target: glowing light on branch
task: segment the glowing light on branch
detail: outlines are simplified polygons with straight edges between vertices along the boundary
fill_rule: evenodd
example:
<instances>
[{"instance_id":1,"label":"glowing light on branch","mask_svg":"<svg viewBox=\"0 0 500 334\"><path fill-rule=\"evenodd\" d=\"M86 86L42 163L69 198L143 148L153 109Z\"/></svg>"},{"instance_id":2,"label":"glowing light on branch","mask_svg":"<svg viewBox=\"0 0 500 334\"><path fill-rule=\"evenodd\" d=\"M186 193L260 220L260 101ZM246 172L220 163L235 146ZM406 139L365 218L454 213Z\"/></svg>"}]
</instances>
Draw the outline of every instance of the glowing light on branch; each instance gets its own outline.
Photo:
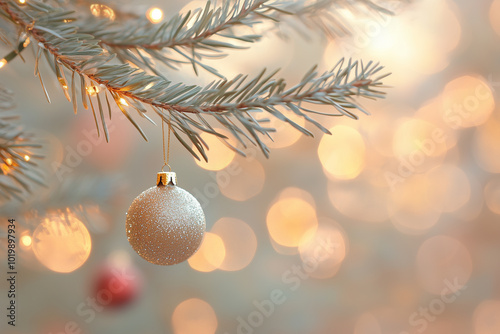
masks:
<instances>
[{"instance_id":1,"label":"glowing light on branch","mask_svg":"<svg viewBox=\"0 0 500 334\"><path fill-rule=\"evenodd\" d=\"M20 240L22 245L26 247L27 247L31 246L32 242L32 238L30 236L26 235L24 236L22 236Z\"/></svg>"},{"instance_id":2,"label":"glowing light on branch","mask_svg":"<svg viewBox=\"0 0 500 334\"><path fill-rule=\"evenodd\" d=\"M99 88L96 86L90 86L86 87L86 89L89 95L93 96L94 95L95 95L100 92Z\"/></svg>"},{"instance_id":3,"label":"glowing light on branch","mask_svg":"<svg viewBox=\"0 0 500 334\"><path fill-rule=\"evenodd\" d=\"M116 18L114 10L107 6L102 4L91 4L90 7L91 13L96 17L102 17L107 18L112 21Z\"/></svg>"},{"instance_id":4,"label":"glowing light on branch","mask_svg":"<svg viewBox=\"0 0 500 334\"><path fill-rule=\"evenodd\" d=\"M163 18L163 12L161 9L154 7L148 10L146 15L149 21L154 24L159 23Z\"/></svg>"}]
</instances>

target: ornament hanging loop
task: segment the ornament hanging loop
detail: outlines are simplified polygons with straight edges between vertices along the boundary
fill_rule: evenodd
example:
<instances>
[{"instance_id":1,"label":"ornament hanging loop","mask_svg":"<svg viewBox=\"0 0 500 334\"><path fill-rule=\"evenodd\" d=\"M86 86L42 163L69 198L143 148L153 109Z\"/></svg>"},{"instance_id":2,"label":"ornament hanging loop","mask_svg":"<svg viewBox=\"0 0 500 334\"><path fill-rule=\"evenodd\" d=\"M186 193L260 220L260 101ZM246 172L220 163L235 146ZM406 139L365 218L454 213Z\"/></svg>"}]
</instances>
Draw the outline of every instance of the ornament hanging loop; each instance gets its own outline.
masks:
<instances>
[{"instance_id":1,"label":"ornament hanging loop","mask_svg":"<svg viewBox=\"0 0 500 334\"><path fill-rule=\"evenodd\" d=\"M172 168L171 167L168 163L164 163L164 164L161 169L162 172L164 172L164 167L168 166L169 170L169 172L172 172Z\"/></svg>"},{"instance_id":2,"label":"ornament hanging loop","mask_svg":"<svg viewBox=\"0 0 500 334\"><path fill-rule=\"evenodd\" d=\"M157 177L156 184L158 186L177 185L177 180L176 173L171 171L172 169L169 163L170 143L170 139L171 125L169 120L168 125L168 134L167 145L165 145L165 134L164 125L165 121L162 117L162 135L163 157L164 163L161 169L161 172L157 173ZM164 168L168 166L170 172L164 172ZM164 148L167 146L167 149Z\"/></svg>"},{"instance_id":3,"label":"ornament hanging loop","mask_svg":"<svg viewBox=\"0 0 500 334\"><path fill-rule=\"evenodd\" d=\"M164 172L164 169L167 165L169 169L169 172L172 172L172 169L169 163L170 149L170 144L171 124L169 120L168 125L168 133L167 144L167 148L165 151L165 137L164 124L165 122L162 117L162 139L163 153L163 157L164 163L161 169L162 172Z\"/></svg>"}]
</instances>

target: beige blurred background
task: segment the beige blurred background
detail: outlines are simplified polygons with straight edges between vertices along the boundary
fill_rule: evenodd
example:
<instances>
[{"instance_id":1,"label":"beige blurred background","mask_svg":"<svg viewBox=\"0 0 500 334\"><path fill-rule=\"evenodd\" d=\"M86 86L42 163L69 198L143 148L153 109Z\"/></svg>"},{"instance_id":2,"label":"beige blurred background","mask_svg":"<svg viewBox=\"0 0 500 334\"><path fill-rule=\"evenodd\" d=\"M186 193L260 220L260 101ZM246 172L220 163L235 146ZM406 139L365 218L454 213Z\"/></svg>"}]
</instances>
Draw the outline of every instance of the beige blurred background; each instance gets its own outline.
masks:
<instances>
[{"instance_id":1,"label":"beige blurred background","mask_svg":"<svg viewBox=\"0 0 500 334\"><path fill-rule=\"evenodd\" d=\"M285 41L272 33L249 50L232 52L219 70L227 76L278 67L290 82L298 81L314 63L327 70L342 57L379 61L392 74L386 81L389 86L387 100L360 102L373 115L358 119L318 118L334 135L328 137L309 127L317 136L313 139L301 136L296 130L278 123L270 159L266 159L255 147L248 150L248 159L236 155L212 137L204 137L210 146L209 163L196 162L176 141L172 143L171 163L179 178L179 185L196 196L205 209L208 232L200 251L187 262L171 267L158 267L145 262L130 248L125 235L125 213L134 197L152 185L162 164L161 129L142 122L151 140L147 144L127 121L117 117L112 121L110 144L96 139L92 114L84 111L75 116L54 82L46 83L54 101L47 105L37 79L33 77L33 58L28 55L26 64L18 59L0 70L0 84L12 88L24 126L42 137L47 146L46 173L56 188L61 187L57 177L80 180L79 186L70 186L62 194L90 194L95 203L84 201L85 217L72 207L68 226L61 221L61 212L54 215L42 209L15 215L19 223L18 327L6 326L4 302L8 287L6 279L1 280L2 333L160 333L193 334L233 333L472 334L500 334L500 114L496 106L500 84L500 0L417 0L407 6L392 4L396 17L359 18L344 12L354 26L353 35L330 41L317 37L306 40L295 34ZM101 307L91 316L89 301L109 277L111 268L127 268L132 276L122 305ZM176 12L205 5L203 1L144 1L137 5L125 0L122 6L144 12L157 5L167 17ZM212 81L210 75L202 72L197 79L188 67L168 74L172 79L203 84ZM34 199L24 207L36 208ZM1 217L11 217L6 208ZM67 166L63 173L56 166Z\"/></svg>"}]
</instances>

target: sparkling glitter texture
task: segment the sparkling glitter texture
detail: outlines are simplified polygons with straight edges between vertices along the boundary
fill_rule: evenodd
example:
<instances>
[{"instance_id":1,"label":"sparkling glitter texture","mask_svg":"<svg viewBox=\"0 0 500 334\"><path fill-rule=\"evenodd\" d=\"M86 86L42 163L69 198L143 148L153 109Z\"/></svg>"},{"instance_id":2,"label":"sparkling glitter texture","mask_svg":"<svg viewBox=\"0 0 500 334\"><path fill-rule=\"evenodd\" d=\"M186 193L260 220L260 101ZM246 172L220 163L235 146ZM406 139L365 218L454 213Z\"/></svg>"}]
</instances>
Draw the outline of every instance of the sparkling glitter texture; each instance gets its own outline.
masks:
<instances>
[{"instance_id":1,"label":"sparkling glitter texture","mask_svg":"<svg viewBox=\"0 0 500 334\"><path fill-rule=\"evenodd\" d=\"M206 226L204 213L198 201L190 193L179 187L172 185L160 185L148 189L139 195L132 203L127 213L126 226L128 241L137 253L148 262L159 265L172 265L185 261L196 252L202 241Z\"/></svg>"}]
</instances>

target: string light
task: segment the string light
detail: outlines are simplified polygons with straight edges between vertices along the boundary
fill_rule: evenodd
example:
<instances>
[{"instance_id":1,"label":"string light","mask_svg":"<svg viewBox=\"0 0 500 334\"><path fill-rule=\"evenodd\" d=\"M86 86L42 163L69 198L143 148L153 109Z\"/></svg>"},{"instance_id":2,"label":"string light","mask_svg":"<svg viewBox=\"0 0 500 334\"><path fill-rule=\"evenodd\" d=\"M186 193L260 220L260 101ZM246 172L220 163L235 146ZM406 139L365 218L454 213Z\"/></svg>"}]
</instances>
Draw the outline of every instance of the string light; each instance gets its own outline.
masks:
<instances>
[{"instance_id":1,"label":"string light","mask_svg":"<svg viewBox=\"0 0 500 334\"><path fill-rule=\"evenodd\" d=\"M29 36L28 39L27 37L23 43L23 47L26 48L30 43L30 41Z\"/></svg>"},{"instance_id":2,"label":"string light","mask_svg":"<svg viewBox=\"0 0 500 334\"><path fill-rule=\"evenodd\" d=\"M112 22L115 18L115 14L114 10L109 7L105 5L99 4L91 4L90 7L91 13L96 17L102 17L110 19Z\"/></svg>"},{"instance_id":3,"label":"string light","mask_svg":"<svg viewBox=\"0 0 500 334\"><path fill-rule=\"evenodd\" d=\"M25 4L26 2L26 0L19 0L20 5L21 4Z\"/></svg>"},{"instance_id":4,"label":"string light","mask_svg":"<svg viewBox=\"0 0 500 334\"><path fill-rule=\"evenodd\" d=\"M146 86L145 87L142 91L146 91L150 89L154 84L153 82L151 83L150 83Z\"/></svg>"},{"instance_id":5,"label":"string light","mask_svg":"<svg viewBox=\"0 0 500 334\"><path fill-rule=\"evenodd\" d=\"M0 167L1 171L2 169L3 174L8 174L10 172L10 168L5 164L1 164Z\"/></svg>"},{"instance_id":6,"label":"string light","mask_svg":"<svg viewBox=\"0 0 500 334\"><path fill-rule=\"evenodd\" d=\"M92 96L97 94L100 91L98 87L96 86L90 86L86 87L86 89L88 93L88 94Z\"/></svg>"},{"instance_id":7,"label":"string light","mask_svg":"<svg viewBox=\"0 0 500 334\"><path fill-rule=\"evenodd\" d=\"M7 62L5 59L1 59L0 62L0 68L4 67Z\"/></svg>"},{"instance_id":8,"label":"string light","mask_svg":"<svg viewBox=\"0 0 500 334\"><path fill-rule=\"evenodd\" d=\"M20 240L23 246L27 247L31 246L32 242L32 238L30 236L26 235L24 236L22 236Z\"/></svg>"},{"instance_id":9,"label":"string light","mask_svg":"<svg viewBox=\"0 0 500 334\"><path fill-rule=\"evenodd\" d=\"M129 106L128 102L123 98L120 98L119 101L120 104L125 106Z\"/></svg>"},{"instance_id":10,"label":"string light","mask_svg":"<svg viewBox=\"0 0 500 334\"><path fill-rule=\"evenodd\" d=\"M151 23L155 24L159 22L163 19L163 11L160 9L156 7L154 7L149 9L146 16Z\"/></svg>"},{"instance_id":11,"label":"string light","mask_svg":"<svg viewBox=\"0 0 500 334\"><path fill-rule=\"evenodd\" d=\"M30 156L29 155L25 155L24 158L24 160L28 162L29 160L30 162Z\"/></svg>"},{"instance_id":12,"label":"string light","mask_svg":"<svg viewBox=\"0 0 500 334\"><path fill-rule=\"evenodd\" d=\"M5 161L5 162L8 166L12 166L13 162L11 158L7 158Z\"/></svg>"}]
</instances>

